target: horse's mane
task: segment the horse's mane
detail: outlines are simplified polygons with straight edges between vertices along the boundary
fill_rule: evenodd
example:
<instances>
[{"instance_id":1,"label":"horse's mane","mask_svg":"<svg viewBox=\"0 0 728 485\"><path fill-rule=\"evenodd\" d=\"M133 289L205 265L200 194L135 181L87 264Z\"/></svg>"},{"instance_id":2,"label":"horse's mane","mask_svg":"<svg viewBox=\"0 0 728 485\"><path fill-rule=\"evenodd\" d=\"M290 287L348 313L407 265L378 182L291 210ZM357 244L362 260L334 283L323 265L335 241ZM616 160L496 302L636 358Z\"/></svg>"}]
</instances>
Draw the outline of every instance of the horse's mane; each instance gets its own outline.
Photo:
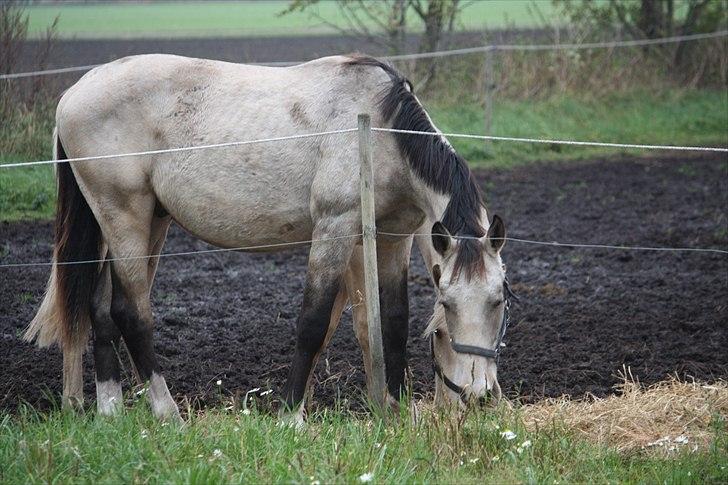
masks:
<instances>
[{"instance_id":1,"label":"horse's mane","mask_svg":"<svg viewBox=\"0 0 728 485\"><path fill-rule=\"evenodd\" d=\"M418 135L405 133L393 133L400 151L416 175L437 192L448 195L450 199L441 221L452 235L471 236L481 237L486 233L480 223L480 214L484 204L480 190L467 164L441 136ZM383 69L390 77L392 84L383 91L380 106L384 119L392 122L392 128L400 130L429 132L433 133L437 132L425 110L414 95L411 83L391 66L374 58L355 55L345 64L351 66L373 66ZM475 272L483 272L482 244L476 239L461 239L455 266L455 275L464 268L468 277Z\"/></svg>"}]
</instances>

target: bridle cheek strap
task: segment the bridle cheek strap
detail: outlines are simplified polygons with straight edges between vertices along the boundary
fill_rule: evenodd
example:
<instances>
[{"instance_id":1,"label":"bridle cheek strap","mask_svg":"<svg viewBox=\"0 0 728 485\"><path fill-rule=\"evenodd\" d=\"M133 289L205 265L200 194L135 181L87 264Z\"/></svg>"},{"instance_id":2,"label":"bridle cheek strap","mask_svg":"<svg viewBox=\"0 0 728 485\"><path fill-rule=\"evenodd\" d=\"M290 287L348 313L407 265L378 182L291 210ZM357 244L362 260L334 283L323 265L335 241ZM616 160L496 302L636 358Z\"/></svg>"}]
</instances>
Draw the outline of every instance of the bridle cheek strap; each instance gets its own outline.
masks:
<instances>
[{"instance_id":1,"label":"bridle cheek strap","mask_svg":"<svg viewBox=\"0 0 728 485\"><path fill-rule=\"evenodd\" d=\"M434 337L431 337L430 341L431 345L431 352L433 360L433 368L436 375L445 385L449 389L453 392L458 395L461 400L464 400L465 394L465 390L451 380L444 374L435 357L434 348Z\"/></svg>"}]
</instances>

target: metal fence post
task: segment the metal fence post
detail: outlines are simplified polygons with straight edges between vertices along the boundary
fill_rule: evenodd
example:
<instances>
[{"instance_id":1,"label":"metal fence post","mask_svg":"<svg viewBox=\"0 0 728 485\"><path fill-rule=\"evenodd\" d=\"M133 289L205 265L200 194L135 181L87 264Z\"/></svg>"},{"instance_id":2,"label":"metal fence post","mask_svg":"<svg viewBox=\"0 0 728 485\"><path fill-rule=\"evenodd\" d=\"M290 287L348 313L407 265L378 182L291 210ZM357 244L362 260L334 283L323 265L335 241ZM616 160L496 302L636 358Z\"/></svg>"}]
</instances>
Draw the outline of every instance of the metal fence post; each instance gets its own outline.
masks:
<instances>
[{"instance_id":1,"label":"metal fence post","mask_svg":"<svg viewBox=\"0 0 728 485\"><path fill-rule=\"evenodd\" d=\"M369 114L358 114L358 125L360 165L360 182L363 247L365 282L365 295L368 325L368 336L371 364L374 404L379 407L378 411L384 412L386 400L386 386L380 311L376 246L376 232L372 156L371 121Z\"/></svg>"}]
</instances>

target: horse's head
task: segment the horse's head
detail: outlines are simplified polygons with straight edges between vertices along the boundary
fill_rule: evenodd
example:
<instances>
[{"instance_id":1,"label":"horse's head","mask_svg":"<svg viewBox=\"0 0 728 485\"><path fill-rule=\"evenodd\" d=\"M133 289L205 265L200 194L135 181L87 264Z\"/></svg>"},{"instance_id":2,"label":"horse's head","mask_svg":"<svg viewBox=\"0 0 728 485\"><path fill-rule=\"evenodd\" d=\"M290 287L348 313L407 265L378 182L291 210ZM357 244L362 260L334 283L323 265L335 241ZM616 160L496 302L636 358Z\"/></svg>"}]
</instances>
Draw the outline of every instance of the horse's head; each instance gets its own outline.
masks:
<instances>
[{"instance_id":1,"label":"horse's head","mask_svg":"<svg viewBox=\"0 0 728 485\"><path fill-rule=\"evenodd\" d=\"M436 401L465 401L475 399L483 401L490 392L497 400L501 394L497 378L497 357L507 322L508 290L504 267L500 254L505 241L505 226L499 216L494 216L486 235L479 238L453 238L441 223L435 223L432 229L432 243L437 254L433 260L431 271L438 298L433 318L425 331L425 336L430 339L436 376Z\"/></svg>"}]
</instances>

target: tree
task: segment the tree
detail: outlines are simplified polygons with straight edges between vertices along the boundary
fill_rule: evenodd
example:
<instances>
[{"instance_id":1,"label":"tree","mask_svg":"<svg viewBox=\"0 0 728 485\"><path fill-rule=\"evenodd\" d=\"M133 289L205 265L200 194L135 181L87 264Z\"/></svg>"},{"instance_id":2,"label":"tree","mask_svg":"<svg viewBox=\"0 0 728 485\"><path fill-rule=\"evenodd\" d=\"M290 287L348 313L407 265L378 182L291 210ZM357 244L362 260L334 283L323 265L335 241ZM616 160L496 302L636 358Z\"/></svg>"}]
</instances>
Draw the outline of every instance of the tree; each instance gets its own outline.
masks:
<instances>
[{"instance_id":1,"label":"tree","mask_svg":"<svg viewBox=\"0 0 728 485\"><path fill-rule=\"evenodd\" d=\"M337 4L344 20L344 26L334 23L318 14L313 8L320 0L292 0L286 10L280 14L284 15L293 12L309 11L318 20L344 34L357 36L385 47L392 54L404 53L408 20L415 18L410 27L423 26L424 32L419 44L419 52L439 50L448 46L458 18L464 7L460 0L341 0ZM434 75L436 64L427 60L418 65L418 76L428 79Z\"/></svg>"},{"instance_id":2,"label":"tree","mask_svg":"<svg viewBox=\"0 0 728 485\"><path fill-rule=\"evenodd\" d=\"M724 29L728 26L728 3L724 0L610 0L606 2L598 2L591 0L571 0L561 1L553 0L554 4L562 10L574 25L589 25L601 31L609 31L616 27L636 39L652 39L656 38L687 35ZM675 65L682 65L689 44L682 42L674 52Z\"/></svg>"}]
</instances>

